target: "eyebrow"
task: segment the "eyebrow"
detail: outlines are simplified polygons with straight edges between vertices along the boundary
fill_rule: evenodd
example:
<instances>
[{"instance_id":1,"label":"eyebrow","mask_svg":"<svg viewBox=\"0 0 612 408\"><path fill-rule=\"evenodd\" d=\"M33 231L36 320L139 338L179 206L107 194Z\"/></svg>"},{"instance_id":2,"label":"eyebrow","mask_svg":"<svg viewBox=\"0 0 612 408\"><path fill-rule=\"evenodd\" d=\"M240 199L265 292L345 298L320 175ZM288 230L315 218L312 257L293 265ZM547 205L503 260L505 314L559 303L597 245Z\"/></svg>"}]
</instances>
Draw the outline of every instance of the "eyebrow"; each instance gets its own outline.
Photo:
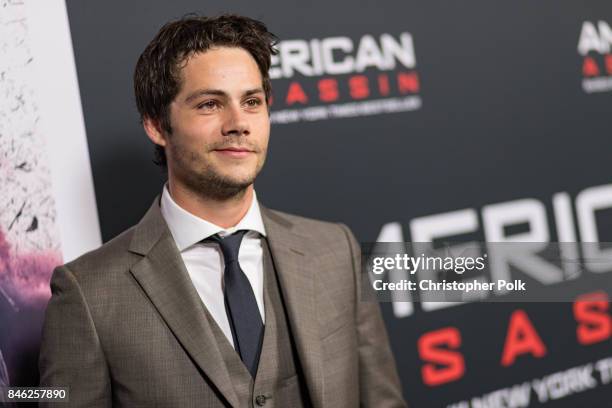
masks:
<instances>
[{"instance_id":1,"label":"eyebrow","mask_svg":"<svg viewBox=\"0 0 612 408\"><path fill-rule=\"evenodd\" d=\"M199 89L189 94L185 99L185 103L189 103L195 99L204 96L218 96L227 97L228 95L226 91L215 89ZM264 93L264 90L260 87L261 88L256 88L244 91L242 96L249 96L260 93Z\"/></svg>"}]
</instances>

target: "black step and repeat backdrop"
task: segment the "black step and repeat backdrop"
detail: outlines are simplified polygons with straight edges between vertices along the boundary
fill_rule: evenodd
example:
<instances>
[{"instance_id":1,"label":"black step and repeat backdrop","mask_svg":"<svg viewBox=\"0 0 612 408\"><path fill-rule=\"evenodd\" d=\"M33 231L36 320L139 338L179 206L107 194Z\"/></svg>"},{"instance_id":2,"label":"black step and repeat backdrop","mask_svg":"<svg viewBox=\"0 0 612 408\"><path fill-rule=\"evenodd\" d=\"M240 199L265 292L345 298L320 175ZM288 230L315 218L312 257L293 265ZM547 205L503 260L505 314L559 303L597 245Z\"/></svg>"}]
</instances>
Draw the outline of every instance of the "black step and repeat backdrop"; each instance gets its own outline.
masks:
<instances>
[{"instance_id":1,"label":"black step and repeat backdrop","mask_svg":"<svg viewBox=\"0 0 612 408\"><path fill-rule=\"evenodd\" d=\"M189 12L211 15L233 11L262 20L282 39L271 73L273 80L272 132L269 159L256 185L259 199L270 207L307 216L347 223L362 243L380 240L423 241L442 239L489 241L612 241L612 4L608 1L429 1L391 1L239 2L181 0L172 2L139 0L127 2L67 2L102 233L104 242L138 221L162 186L163 174L152 163L152 148L140 127L133 99L131 78L136 58L163 23ZM607 293L601 291L595 301L576 303L480 303L419 305L410 303L382 305L407 400L413 407L612 407L612 327Z\"/></svg>"}]
</instances>

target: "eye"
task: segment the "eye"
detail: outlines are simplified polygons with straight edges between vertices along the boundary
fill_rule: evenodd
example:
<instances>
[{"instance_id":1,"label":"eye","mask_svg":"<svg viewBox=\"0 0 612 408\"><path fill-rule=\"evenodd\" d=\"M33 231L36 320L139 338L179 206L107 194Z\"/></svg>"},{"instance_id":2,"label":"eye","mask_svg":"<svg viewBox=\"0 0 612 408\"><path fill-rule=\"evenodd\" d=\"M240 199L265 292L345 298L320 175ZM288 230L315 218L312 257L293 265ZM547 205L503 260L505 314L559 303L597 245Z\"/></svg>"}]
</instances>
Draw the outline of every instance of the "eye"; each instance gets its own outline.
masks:
<instances>
[{"instance_id":1,"label":"eye","mask_svg":"<svg viewBox=\"0 0 612 408\"><path fill-rule=\"evenodd\" d=\"M252 108L260 106L262 103L261 99L257 98L252 98L245 101L245 105L250 108Z\"/></svg>"},{"instance_id":2,"label":"eye","mask_svg":"<svg viewBox=\"0 0 612 408\"><path fill-rule=\"evenodd\" d=\"M205 110L210 111L216 109L219 105L217 101L215 100L207 100L197 105L196 108L200 110Z\"/></svg>"}]
</instances>

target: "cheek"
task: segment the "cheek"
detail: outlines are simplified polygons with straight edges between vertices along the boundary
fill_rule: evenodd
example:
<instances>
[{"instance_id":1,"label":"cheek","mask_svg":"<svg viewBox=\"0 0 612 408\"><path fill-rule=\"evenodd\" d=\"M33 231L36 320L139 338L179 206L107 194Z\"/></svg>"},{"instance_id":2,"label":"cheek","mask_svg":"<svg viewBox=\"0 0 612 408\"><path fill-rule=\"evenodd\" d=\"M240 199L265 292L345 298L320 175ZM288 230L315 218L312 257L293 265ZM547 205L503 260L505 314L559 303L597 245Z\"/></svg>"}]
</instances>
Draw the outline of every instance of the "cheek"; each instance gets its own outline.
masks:
<instances>
[{"instance_id":1,"label":"cheek","mask_svg":"<svg viewBox=\"0 0 612 408\"><path fill-rule=\"evenodd\" d=\"M202 120L202 119L183 122L177 129L178 130L174 133L182 139L181 144L188 145L201 146L203 143L208 144L212 142L215 134L220 133L218 124L208 118L210 120Z\"/></svg>"},{"instance_id":2,"label":"cheek","mask_svg":"<svg viewBox=\"0 0 612 408\"><path fill-rule=\"evenodd\" d=\"M270 122L269 117L266 112L265 115L259 116L253 123L256 129L258 134L261 138L265 138L267 140L270 130Z\"/></svg>"}]
</instances>

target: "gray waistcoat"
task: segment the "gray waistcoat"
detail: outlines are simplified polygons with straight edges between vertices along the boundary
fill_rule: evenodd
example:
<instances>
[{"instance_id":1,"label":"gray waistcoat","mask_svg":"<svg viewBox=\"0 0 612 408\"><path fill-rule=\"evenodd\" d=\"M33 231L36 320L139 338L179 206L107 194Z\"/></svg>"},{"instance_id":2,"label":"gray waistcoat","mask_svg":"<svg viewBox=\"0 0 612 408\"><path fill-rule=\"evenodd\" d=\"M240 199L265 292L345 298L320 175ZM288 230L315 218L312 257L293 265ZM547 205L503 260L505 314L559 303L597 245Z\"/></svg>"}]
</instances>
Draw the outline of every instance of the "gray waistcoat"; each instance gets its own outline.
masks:
<instances>
[{"instance_id":1,"label":"gray waistcoat","mask_svg":"<svg viewBox=\"0 0 612 408\"><path fill-rule=\"evenodd\" d=\"M208 318L240 403L240 407L251 407L280 408L284 407L301 408L310 406L308 395L290 330L273 262L266 239L262 237L264 280L264 305L266 318L263 343L256 377L254 381L238 355L210 314L206 312Z\"/></svg>"}]
</instances>

